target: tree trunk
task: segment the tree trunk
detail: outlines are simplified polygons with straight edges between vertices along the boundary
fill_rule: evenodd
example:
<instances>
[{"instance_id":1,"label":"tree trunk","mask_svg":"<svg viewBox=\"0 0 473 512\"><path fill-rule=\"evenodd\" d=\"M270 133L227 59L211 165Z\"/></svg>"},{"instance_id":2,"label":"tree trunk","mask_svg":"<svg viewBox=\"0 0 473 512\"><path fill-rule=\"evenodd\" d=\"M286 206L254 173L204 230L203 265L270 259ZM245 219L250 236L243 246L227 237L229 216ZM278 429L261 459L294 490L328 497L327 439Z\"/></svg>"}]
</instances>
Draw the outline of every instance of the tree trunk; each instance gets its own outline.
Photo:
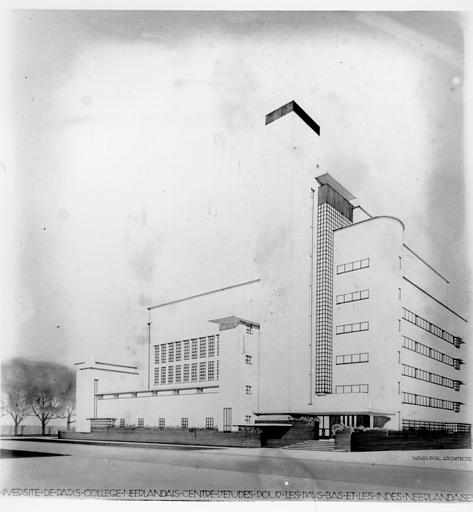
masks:
<instances>
[{"instance_id":1,"label":"tree trunk","mask_svg":"<svg viewBox=\"0 0 473 512\"><path fill-rule=\"evenodd\" d=\"M17 436L18 434L18 429L19 423L17 419L14 419L14 436Z\"/></svg>"}]
</instances>

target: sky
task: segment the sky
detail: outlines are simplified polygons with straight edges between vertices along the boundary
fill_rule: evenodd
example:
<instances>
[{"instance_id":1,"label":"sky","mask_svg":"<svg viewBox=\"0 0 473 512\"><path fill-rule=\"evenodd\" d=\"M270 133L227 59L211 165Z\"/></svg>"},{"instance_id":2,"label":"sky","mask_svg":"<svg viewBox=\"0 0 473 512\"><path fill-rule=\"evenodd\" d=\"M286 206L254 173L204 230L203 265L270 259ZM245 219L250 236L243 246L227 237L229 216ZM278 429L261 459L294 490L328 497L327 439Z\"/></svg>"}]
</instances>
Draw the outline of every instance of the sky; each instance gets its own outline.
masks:
<instances>
[{"instance_id":1,"label":"sky","mask_svg":"<svg viewBox=\"0 0 473 512\"><path fill-rule=\"evenodd\" d=\"M313 175L329 172L357 197L357 202L373 215L394 215L406 222L405 242L451 281L450 305L464 315L469 309L469 277L464 166L463 19L457 12L249 12L15 11L10 20L11 125L14 161L13 183L12 250L15 258L13 335L3 344L2 357L22 356L71 364L91 354L141 366L146 346L147 306L257 278L259 257L269 247L256 215L261 202L278 200L264 195L261 187L263 170L248 164L257 150L264 115L294 98L321 126L319 167Z\"/></svg>"}]
</instances>

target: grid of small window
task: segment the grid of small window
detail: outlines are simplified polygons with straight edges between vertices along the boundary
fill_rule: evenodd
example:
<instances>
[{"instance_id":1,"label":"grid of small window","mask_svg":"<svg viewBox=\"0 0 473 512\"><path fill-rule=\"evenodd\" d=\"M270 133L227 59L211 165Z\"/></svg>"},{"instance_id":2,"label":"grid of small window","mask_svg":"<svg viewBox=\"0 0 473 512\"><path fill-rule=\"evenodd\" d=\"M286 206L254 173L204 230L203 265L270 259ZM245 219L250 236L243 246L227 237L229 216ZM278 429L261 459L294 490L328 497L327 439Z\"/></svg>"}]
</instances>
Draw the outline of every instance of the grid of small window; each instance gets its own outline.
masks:
<instances>
[{"instance_id":1,"label":"grid of small window","mask_svg":"<svg viewBox=\"0 0 473 512\"><path fill-rule=\"evenodd\" d=\"M181 428L188 428L188 418L181 418Z\"/></svg>"},{"instance_id":2,"label":"grid of small window","mask_svg":"<svg viewBox=\"0 0 473 512\"><path fill-rule=\"evenodd\" d=\"M456 380L452 379L408 365L403 364L403 375L409 377L439 385L445 387L452 388L459 392L461 381Z\"/></svg>"},{"instance_id":3,"label":"grid of small window","mask_svg":"<svg viewBox=\"0 0 473 512\"><path fill-rule=\"evenodd\" d=\"M158 423L159 428L165 428L165 418L159 418Z\"/></svg>"},{"instance_id":4,"label":"grid of small window","mask_svg":"<svg viewBox=\"0 0 473 512\"><path fill-rule=\"evenodd\" d=\"M251 415L245 415L245 423L249 424L250 422L251 424Z\"/></svg>"},{"instance_id":5,"label":"grid of small window","mask_svg":"<svg viewBox=\"0 0 473 512\"><path fill-rule=\"evenodd\" d=\"M166 344L161 344L161 363L166 363Z\"/></svg>"},{"instance_id":6,"label":"grid of small window","mask_svg":"<svg viewBox=\"0 0 473 512\"><path fill-rule=\"evenodd\" d=\"M200 358L205 358L206 356L207 350L207 338L205 337L203 337L199 339L200 343L200 350L199 354Z\"/></svg>"},{"instance_id":7,"label":"grid of small window","mask_svg":"<svg viewBox=\"0 0 473 512\"><path fill-rule=\"evenodd\" d=\"M159 359L159 345L155 345L157 346L154 346L154 358L155 364L159 364L160 360Z\"/></svg>"},{"instance_id":8,"label":"grid of small window","mask_svg":"<svg viewBox=\"0 0 473 512\"><path fill-rule=\"evenodd\" d=\"M245 355L245 364L250 365L252 364L252 356L250 355Z\"/></svg>"},{"instance_id":9,"label":"grid of small window","mask_svg":"<svg viewBox=\"0 0 473 512\"><path fill-rule=\"evenodd\" d=\"M215 379L215 361L212 361L212 360L208 362L208 380L210 381Z\"/></svg>"},{"instance_id":10,"label":"grid of small window","mask_svg":"<svg viewBox=\"0 0 473 512\"><path fill-rule=\"evenodd\" d=\"M175 368L175 382L177 383L181 383L182 379L182 370L181 365L177 365Z\"/></svg>"},{"instance_id":11,"label":"grid of small window","mask_svg":"<svg viewBox=\"0 0 473 512\"><path fill-rule=\"evenodd\" d=\"M340 304L357 301L364 300L369 298L369 290L367 289L365 290L357 291L345 294L340 294L336 296L336 304Z\"/></svg>"},{"instance_id":12,"label":"grid of small window","mask_svg":"<svg viewBox=\"0 0 473 512\"><path fill-rule=\"evenodd\" d=\"M168 383L170 384L174 383L174 367L172 366L168 366Z\"/></svg>"},{"instance_id":13,"label":"grid of small window","mask_svg":"<svg viewBox=\"0 0 473 512\"><path fill-rule=\"evenodd\" d=\"M154 371L154 385L159 384L159 368L155 368Z\"/></svg>"},{"instance_id":14,"label":"grid of small window","mask_svg":"<svg viewBox=\"0 0 473 512\"><path fill-rule=\"evenodd\" d=\"M416 325L422 329L451 344L458 348L464 342L461 338L453 335L437 326L429 321L421 317L405 308L403 308L403 318L407 321Z\"/></svg>"},{"instance_id":15,"label":"grid of small window","mask_svg":"<svg viewBox=\"0 0 473 512\"><path fill-rule=\"evenodd\" d=\"M356 353L352 354L336 355L336 364L338 365L349 364L364 363L369 361L369 353Z\"/></svg>"},{"instance_id":16,"label":"grid of small window","mask_svg":"<svg viewBox=\"0 0 473 512\"><path fill-rule=\"evenodd\" d=\"M403 398L402 402L406 404L422 406L426 407L442 409L451 410L455 412L460 412L460 407L462 403L421 395L411 393L403 392Z\"/></svg>"},{"instance_id":17,"label":"grid of small window","mask_svg":"<svg viewBox=\"0 0 473 512\"><path fill-rule=\"evenodd\" d=\"M429 347L408 337L403 336L403 347L407 349L435 360L459 370L460 366L463 362L461 359L455 358L436 350Z\"/></svg>"},{"instance_id":18,"label":"grid of small window","mask_svg":"<svg viewBox=\"0 0 473 512\"><path fill-rule=\"evenodd\" d=\"M190 375L189 366L191 365L187 364L184 364L183 375L183 381L186 382L184 383L189 382Z\"/></svg>"},{"instance_id":19,"label":"grid of small window","mask_svg":"<svg viewBox=\"0 0 473 512\"><path fill-rule=\"evenodd\" d=\"M120 418L119 422L119 426L120 428L124 428L125 426L125 418Z\"/></svg>"},{"instance_id":20,"label":"grid of small window","mask_svg":"<svg viewBox=\"0 0 473 512\"><path fill-rule=\"evenodd\" d=\"M197 363L192 363L191 368L191 380L192 382L196 382L197 380Z\"/></svg>"},{"instance_id":21,"label":"grid of small window","mask_svg":"<svg viewBox=\"0 0 473 512\"><path fill-rule=\"evenodd\" d=\"M207 365L206 362L200 362L199 369L199 381L205 381L206 379L206 369Z\"/></svg>"},{"instance_id":22,"label":"grid of small window","mask_svg":"<svg viewBox=\"0 0 473 512\"><path fill-rule=\"evenodd\" d=\"M137 422L138 428L143 428L144 426L144 418L138 418Z\"/></svg>"},{"instance_id":23,"label":"grid of small window","mask_svg":"<svg viewBox=\"0 0 473 512\"><path fill-rule=\"evenodd\" d=\"M190 342L189 340L185 340L183 341L184 351L184 360L189 360L190 356Z\"/></svg>"},{"instance_id":24,"label":"grid of small window","mask_svg":"<svg viewBox=\"0 0 473 512\"><path fill-rule=\"evenodd\" d=\"M166 367L161 367L161 384L166 384Z\"/></svg>"},{"instance_id":25,"label":"grid of small window","mask_svg":"<svg viewBox=\"0 0 473 512\"><path fill-rule=\"evenodd\" d=\"M217 358L220 354L220 336L218 335L216 335L216 344L217 354Z\"/></svg>"},{"instance_id":26,"label":"grid of small window","mask_svg":"<svg viewBox=\"0 0 473 512\"><path fill-rule=\"evenodd\" d=\"M181 341L177 341L175 344L175 361L177 362L181 361L182 353L182 346Z\"/></svg>"},{"instance_id":27,"label":"grid of small window","mask_svg":"<svg viewBox=\"0 0 473 512\"><path fill-rule=\"evenodd\" d=\"M208 357L210 358L215 356L215 337L213 336L209 336L208 339Z\"/></svg>"},{"instance_id":28,"label":"grid of small window","mask_svg":"<svg viewBox=\"0 0 473 512\"><path fill-rule=\"evenodd\" d=\"M216 367L216 376L218 381L219 377L219 368L220 366L219 362L220 364L219 360L217 360Z\"/></svg>"},{"instance_id":29,"label":"grid of small window","mask_svg":"<svg viewBox=\"0 0 473 512\"><path fill-rule=\"evenodd\" d=\"M368 268L370 265L370 260L369 258L365 258L365 259L353 261L345 264L337 265L337 274L342 274L348 272L359 270L364 268Z\"/></svg>"},{"instance_id":30,"label":"grid of small window","mask_svg":"<svg viewBox=\"0 0 473 512\"><path fill-rule=\"evenodd\" d=\"M168 362L174 362L174 343L168 343Z\"/></svg>"},{"instance_id":31,"label":"grid of small window","mask_svg":"<svg viewBox=\"0 0 473 512\"><path fill-rule=\"evenodd\" d=\"M197 359L198 357L198 339L193 339L191 340L192 346L192 359Z\"/></svg>"},{"instance_id":32,"label":"grid of small window","mask_svg":"<svg viewBox=\"0 0 473 512\"><path fill-rule=\"evenodd\" d=\"M369 329L369 323L370 322L367 321L363 322L349 324L345 324L336 326L336 333L337 335L342 334L346 334L364 331L368 331Z\"/></svg>"},{"instance_id":33,"label":"grid of small window","mask_svg":"<svg viewBox=\"0 0 473 512\"><path fill-rule=\"evenodd\" d=\"M245 388L245 394L250 395L252 394L252 386L248 385L246 385Z\"/></svg>"},{"instance_id":34,"label":"grid of small window","mask_svg":"<svg viewBox=\"0 0 473 512\"><path fill-rule=\"evenodd\" d=\"M213 429L214 427L214 418L212 417L206 417L206 421L205 426L206 424L206 429Z\"/></svg>"},{"instance_id":35,"label":"grid of small window","mask_svg":"<svg viewBox=\"0 0 473 512\"><path fill-rule=\"evenodd\" d=\"M316 258L317 256L315 307L315 333L316 337L315 352L315 393L332 393L332 355L333 333L333 258L334 253L333 244L333 230L339 228L350 225L351 221L327 203L320 203L317 207L317 223Z\"/></svg>"},{"instance_id":36,"label":"grid of small window","mask_svg":"<svg viewBox=\"0 0 473 512\"><path fill-rule=\"evenodd\" d=\"M368 384L354 384L350 385L337 385L334 391L338 394L343 394L364 393L368 393L368 388L369 390Z\"/></svg>"}]
</instances>

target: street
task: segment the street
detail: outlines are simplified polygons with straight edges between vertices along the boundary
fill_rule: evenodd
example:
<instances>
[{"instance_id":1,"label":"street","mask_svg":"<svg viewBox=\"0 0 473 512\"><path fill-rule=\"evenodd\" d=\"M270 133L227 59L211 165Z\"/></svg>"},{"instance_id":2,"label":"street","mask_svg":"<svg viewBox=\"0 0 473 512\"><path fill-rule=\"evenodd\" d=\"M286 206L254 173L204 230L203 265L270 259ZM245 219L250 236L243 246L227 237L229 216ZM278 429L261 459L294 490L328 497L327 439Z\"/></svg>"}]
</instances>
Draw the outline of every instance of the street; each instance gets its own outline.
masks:
<instances>
[{"instance_id":1,"label":"street","mask_svg":"<svg viewBox=\"0 0 473 512\"><path fill-rule=\"evenodd\" d=\"M382 463L365 463L336 460L321 460L318 453L305 453L276 449L251 449L192 447L163 445L150 448L92 445L30 440L3 440L1 466L3 495L112 498L131 499L178 499L182 500L235 499L343 499L364 500L423 501L436 493L471 494L473 473L469 471L418 467L387 466L391 452L376 455ZM359 454L343 454L356 460Z\"/></svg>"}]
</instances>

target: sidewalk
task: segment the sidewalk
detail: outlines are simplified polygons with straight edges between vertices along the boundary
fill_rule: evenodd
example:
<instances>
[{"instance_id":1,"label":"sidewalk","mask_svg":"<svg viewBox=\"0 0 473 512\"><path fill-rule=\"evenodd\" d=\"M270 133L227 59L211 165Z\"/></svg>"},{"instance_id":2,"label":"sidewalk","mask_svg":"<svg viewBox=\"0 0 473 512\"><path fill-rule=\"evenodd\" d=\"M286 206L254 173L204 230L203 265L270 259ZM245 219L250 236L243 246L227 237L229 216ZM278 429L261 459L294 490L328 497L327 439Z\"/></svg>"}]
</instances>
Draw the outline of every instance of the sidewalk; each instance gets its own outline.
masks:
<instances>
[{"instance_id":1,"label":"sidewalk","mask_svg":"<svg viewBox=\"0 0 473 512\"><path fill-rule=\"evenodd\" d=\"M61 439L38 436L1 438L6 440L44 442L68 444L78 444L102 446L127 447L151 449L182 450L207 450L217 454L228 454L245 456L249 455L270 458L279 458L309 460L317 460L327 462L338 462L346 464L368 464L372 466L389 466L422 467L431 469L473 471L473 449L432 450L414 451L345 452L327 451L283 450L276 448L237 448L208 446L167 444L89 440L85 441L81 440Z\"/></svg>"}]
</instances>

